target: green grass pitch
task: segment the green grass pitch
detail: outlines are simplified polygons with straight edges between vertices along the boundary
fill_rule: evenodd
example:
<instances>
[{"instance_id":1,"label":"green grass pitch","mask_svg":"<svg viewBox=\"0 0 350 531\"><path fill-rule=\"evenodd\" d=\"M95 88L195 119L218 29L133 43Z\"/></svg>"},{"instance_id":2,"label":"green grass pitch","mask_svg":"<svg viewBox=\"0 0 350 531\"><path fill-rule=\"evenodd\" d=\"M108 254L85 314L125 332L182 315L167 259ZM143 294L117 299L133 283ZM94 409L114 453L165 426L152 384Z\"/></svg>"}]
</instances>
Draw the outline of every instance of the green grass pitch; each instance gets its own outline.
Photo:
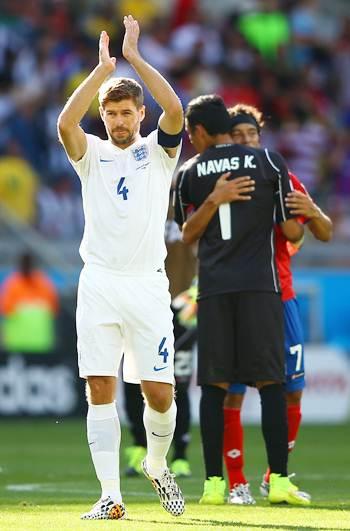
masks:
<instances>
[{"instance_id":1,"label":"green grass pitch","mask_svg":"<svg viewBox=\"0 0 350 531\"><path fill-rule=\"evenodd\" d=\"M200 506L198 502L204 479L198 428L194 428L190 452L193 476L180 481L187 503L185 514L179 518L170 517L160 506L157 497L148 481L144 478L122 479L122 489L128 512L128 521L79 521L80 513L86 511L99 496L99 487L93 471L85 436L85 420L49 420L0 421L0 531L18 530L23 531L41 530L46 531L118 529L135 531L164 530L196 531L230 529L239 529L243 531L271 530L327 530L350 529L350 424L339 426L302 426L297 445L290 459L290 471L296 472L298 486L312 494L314 504L309 508L302 508L282 506L272 507L258 495L258 484L265 466L262 438L258 427L247 427L245 431L246 449L246 472L257 501L257 506ZM123 429L122 447L128 444L127 428ZM121 469L125 466L122 458Z\"/></svg>"}]
</instances>

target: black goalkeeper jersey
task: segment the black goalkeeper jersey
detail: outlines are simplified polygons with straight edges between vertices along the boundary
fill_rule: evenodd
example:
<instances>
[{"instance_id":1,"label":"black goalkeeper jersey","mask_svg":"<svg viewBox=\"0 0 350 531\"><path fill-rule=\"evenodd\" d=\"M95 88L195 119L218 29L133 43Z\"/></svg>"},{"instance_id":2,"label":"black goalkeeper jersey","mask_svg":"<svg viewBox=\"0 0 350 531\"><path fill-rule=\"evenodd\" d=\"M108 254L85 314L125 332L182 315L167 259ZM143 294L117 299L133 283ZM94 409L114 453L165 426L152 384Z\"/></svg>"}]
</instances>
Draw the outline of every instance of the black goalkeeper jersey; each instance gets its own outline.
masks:
<instances>
[{"instance_id":1,"label":"black goalkeeper jersey","mask_svg":"<svg viewBox=\"0 0 350 531\"><path fill-rule=\"evenodd\" d=\"M192 158L180 168L177 178L175 194L175 219L181 228L191 211L197 210L213 190L218 179L223 173L231 171L230 179L246 176L251 176L255 181L255 190L250 201L235 201L224 207L226 211L216 212L199 241L198 255L199 261L199 299L216 294L241 291L259 291L280 292L275 257L274 225L293 217L285 206L284 199L287 193L292 191L287 168L282 158L279 154L260 149L255 149L235 144L225 144L210 147L203 153ZM224 224L229 225L231 234L226 240Z\"/></svg>"}]
</instances>

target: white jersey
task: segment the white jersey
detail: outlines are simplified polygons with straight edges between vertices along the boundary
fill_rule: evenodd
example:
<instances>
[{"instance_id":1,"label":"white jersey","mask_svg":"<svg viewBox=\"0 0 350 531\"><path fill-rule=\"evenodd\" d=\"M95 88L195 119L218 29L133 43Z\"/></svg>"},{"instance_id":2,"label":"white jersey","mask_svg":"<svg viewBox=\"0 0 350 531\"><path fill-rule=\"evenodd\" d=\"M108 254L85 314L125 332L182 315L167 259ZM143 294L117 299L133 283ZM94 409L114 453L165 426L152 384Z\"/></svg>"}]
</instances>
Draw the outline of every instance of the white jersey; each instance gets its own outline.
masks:
<instances>
[{"instance_id":1,"label":"white jersey","mask_svg":"<svg viewBox=\"0 0 350 531\"><path fill-rule=\"evenodd\" d=\"M80 254L84 263L100 265L118 271L128 273L132 272L139 273L151 272L163 267L166 254L164 235L172 176L180 154L180 145L176 157L170 158L165 151L157 142L158 132L154 131L145 138L139 137L135 143L125 149L118 148L108 140L103 140L93 135L86 135L88 146L85 154L79 162L70 161L81 179L85 226L84 233L80 248Z\"/></svg>"}]
</instances>

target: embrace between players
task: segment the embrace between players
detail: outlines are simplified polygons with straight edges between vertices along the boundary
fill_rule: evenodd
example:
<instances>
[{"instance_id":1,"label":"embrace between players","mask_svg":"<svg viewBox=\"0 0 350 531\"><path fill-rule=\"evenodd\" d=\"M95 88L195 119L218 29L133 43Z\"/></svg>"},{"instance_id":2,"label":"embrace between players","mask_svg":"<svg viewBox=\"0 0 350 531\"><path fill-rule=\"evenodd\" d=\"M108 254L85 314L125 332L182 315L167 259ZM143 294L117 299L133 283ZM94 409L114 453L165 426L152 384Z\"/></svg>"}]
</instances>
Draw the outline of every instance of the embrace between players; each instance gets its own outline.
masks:
<instances>
[{"instance_id":1,"label":"embrace between players","mask_svg":"<svg viewBox=\"0 0 350 531\"><path fill-rule=\"evenodd\" d=\"M174 396L174 343L168 281L164 272L165 247L164 230L172 177L180 154L183 119L181 103L168 82L142 58L138 50L139 25L130 15L124 19L125 33L122 52L162 109L157 130L142 138L139 131L145 112L142 87L133 79L113 77L117 60L110 56L108 34L101 32L98 65L73 93L58 118L59 137L81 181L85 221L85 229L80 251L84 264L78 287L77 324L79 373L86 381L88 403L87 436L92 459L101 488L101 497L83 519L122 519L127 516L120 489L119 464L120 426L115 402L118 371L122 356L124 381L141 384L145 402L143 417L148 450L141 468L154 487L165 510L175 516L181 515L185 507L183 495L167 465L166 458L175 431L176 407ZM283 383L285 378L283 311L275 262L274 225L278 223L285 237L293 242L300 242L304 229L296 218L301 199L293 194L287 169L280 155L233 144L231 137L232 120L221 99L213 95L192 100L186 111L186 128L198 155L181 168L177 187L177 221L181 224L185 242L199 241L198 356L201 391L201 429L207 475L202 503L222 503L222 460L223 402L229 383L246 383L258 387L262 404L262 426L270 469L269 498L270 502L309 503L309 497L292 485L287 472L288 446L286 410ZM80 123L98 92L101 118L106 128L107 140L85 133ZM223 176L217 170L219 160L235 169ZM207 440L207 435L214 425L218 432ZM220 499L213 501L213 483ZM188 208L195 210L187 219Z\"/></svg>"}]
</instances>

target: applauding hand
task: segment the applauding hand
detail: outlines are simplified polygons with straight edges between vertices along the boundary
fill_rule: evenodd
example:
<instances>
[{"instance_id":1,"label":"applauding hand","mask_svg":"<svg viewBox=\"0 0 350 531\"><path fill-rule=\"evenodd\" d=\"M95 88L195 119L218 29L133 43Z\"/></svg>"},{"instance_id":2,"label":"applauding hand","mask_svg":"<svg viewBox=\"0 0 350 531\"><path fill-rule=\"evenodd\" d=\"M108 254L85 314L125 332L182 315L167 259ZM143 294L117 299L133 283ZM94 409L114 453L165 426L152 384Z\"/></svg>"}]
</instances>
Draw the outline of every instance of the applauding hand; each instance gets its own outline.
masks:
<instances>
[{"instance_id":1,"label":"applauding hand","mask_svg":"<svg viewBox=\"0 0 350 531\"><path fill-rule=\"evenodd\" d=\"M116 57L110 57L109 48L109 37L106 31L102 31L100 36L99 45L99 64L105 67L111 74L114 70L116 65Z\"/></svg>"},{"instance_id":2,"label":"applauding hand","mask_svg":"<svg viewBox=\"0 0 350 531\"><path fill-rule=\"evenodd\" d=\"M137 21L130 14L129 16L125 16L123 21L125 28L125 32L124 39L122 47L122 52L125 59L130 63L139 55L138 48L138 42L140 31L139 25Z\"/></svg>"}]
</instances>

